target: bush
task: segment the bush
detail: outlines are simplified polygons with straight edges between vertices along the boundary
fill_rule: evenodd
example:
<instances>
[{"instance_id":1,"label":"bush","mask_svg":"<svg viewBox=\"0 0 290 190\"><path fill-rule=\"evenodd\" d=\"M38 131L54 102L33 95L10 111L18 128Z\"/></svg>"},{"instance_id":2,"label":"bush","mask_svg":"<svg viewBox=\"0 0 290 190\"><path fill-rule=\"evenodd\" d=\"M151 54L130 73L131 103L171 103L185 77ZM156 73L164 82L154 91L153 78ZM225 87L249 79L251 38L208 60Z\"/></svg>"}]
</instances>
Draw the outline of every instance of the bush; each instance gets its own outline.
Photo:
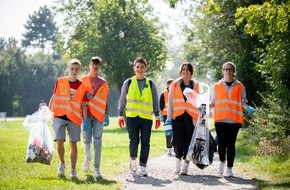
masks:
<instances>
[{"instance_id":1,"label":"bush","mask_svg":"<svg viewBox=\"0 0 290 190\"><path fill-rule=\"evenodd\" d=\"M260 94L262 97L262 104L260 107L256 107L256 111L253 116L249 120L249 127L245 129L248 137L255 143L258 144L257 153L263 155L278 155L285 154L290 151L290 113L289 109L287 109L285 105L282 105L269 97L264 97Z\"/></svg>"}]
</instances>

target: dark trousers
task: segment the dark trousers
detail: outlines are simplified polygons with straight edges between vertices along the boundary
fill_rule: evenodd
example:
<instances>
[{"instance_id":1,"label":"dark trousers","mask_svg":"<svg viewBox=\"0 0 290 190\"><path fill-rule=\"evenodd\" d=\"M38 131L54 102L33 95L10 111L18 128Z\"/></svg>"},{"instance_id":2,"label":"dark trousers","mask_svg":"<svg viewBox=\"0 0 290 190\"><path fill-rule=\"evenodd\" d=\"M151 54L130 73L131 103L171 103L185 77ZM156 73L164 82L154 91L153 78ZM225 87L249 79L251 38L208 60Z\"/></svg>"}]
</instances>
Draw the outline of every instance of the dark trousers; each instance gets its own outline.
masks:
<instances>
[{"instance_id":1,"label":"dark trousers","mask_svg":"<svg viewBox=\"0 0 290 190\"><path fill-rule=\"evenodd\" d=\"M192 117L186 112L185 113L177 117L173 120L172 121L173 137L172 142L173 148L174 146L175 157L180 159L181 158L185 159L187 154L188 150L190 144L194 129L194 126L192 121Z\"/></svg>"},{"instance_id":2,"label":"dark trousers","mask_svg":"<svg viewBox=\"0 0 290 190\"><path fill-rule=\"evenodd\" d=\"M218 150L219 158L221 162L225 161L227 156L227 167L233 167L235 156L236 151L235 146L236 140L241 124L236 123L232 123L216 122L215 125L215 129L217 134L218 142Z\"/></svg>"},{"instance_id":3,"label":"dark trousers","mask_svg":"<svg viewBox=\"0 0 290 190\"><path fill-rule=\"evenodd\" d=\"M130 139L129 146L130 155L131 159L133 159L137 158L138 150L138 146L141 139L141 149L140 154L139 165L142 166L146 167L147 162L149 154L150 146L150 140L152 124L152 120L144 119L137 116L138 117L131 118L127 117L127 128L129 136L129 141Z\"/></svg>"}]
</instances>

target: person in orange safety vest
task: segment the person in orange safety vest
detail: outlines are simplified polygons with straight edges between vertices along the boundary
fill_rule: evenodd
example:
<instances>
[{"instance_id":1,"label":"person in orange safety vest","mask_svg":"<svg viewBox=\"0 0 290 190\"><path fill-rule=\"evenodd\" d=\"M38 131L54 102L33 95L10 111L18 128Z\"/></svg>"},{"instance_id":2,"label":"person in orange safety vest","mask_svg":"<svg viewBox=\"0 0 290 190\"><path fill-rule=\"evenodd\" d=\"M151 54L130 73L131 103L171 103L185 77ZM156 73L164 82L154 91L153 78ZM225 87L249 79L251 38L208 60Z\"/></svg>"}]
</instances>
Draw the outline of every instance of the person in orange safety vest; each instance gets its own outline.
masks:
<instances>
[{"instance_id":1,"label":"person in orange safety vest","mask_svg":"<svg viewBox=\"0 0 290 190\"><path fill-rule=\"evenodd\" d=\"M95 56L90 59L89 67L90 71L88 75L84 75L79 79L85 84L89 91L88 98L89 98L88 107L88 119L83 122L89 125L83 125L83 140L85 151L85 160L83 166L83 170L86 174L89 170L90 166L90 162L92 158L91 150L92 138L94 142L94 173L95 177L101 177L100 166L101 154L102 144L103 126L109 126L108 103L109 90L108 85L105 79L99 76L99 72L101 68L102 58ZM88 126L88 128L85 127Z\"/></svg>"},{"instance_id":2,"label":"person in orange safety vest","mask_svg":"<svg viewBox=\"0 0 290 190\"><path fill-rule=\"evenodd\" d=\"M181 77L173 81L169 91L167 120L164 124L165 128L168 125L172 125L173 134L172 143L174 149L176 160L176 167L174 172L183 175L187 175L188 170L189 162L186 157L191 140L193 132L195 127L193 123L196 123L199 115L199 111L197 107L188 102L186 98L183 94L183 92L186 88L190 88L199 93L199 84L197 80L192 79L193 71L193 67L191 63L186 62L182 64L180 71L180 75ZM184 162L181 170L181 160L183 158Z\"/></svg>"},{"instance_id":3,"label":"person in orange safety vest","mask_svg":"<svg viewBox=\"0 0 290 190\"><path fill-rule=\"evenodd\" d=\"M165 122L167 118L168 102L168 98L169 88L171 84L173 81L173 79L168 79L166 83L166 88L162 93L160 96L159 102L159 106L161 114L160 120L163 122ZM165 128L166 143L167 151L167 155L171 155L172 151L172 146L171 142L172 138L172 128Z\"/></svg>"},{"instance_id":4,"label":"person in orange safety vest","mask_svg":"<svg viewBox=\"0 0 290 190\"><path fill-rule=\"evenodd\" d=\"M54 119L52 124L54 132L54 139L57 143L57 150L60 161L58 168L58 176L65 176L65 153L64 142L66 139L66 130L68 131L70 150L70 161L71 166L70 177L75 178L77 177L76 168L77 157L78 153L77 146L77 142L80 141L81 125L83 118L87 119L87 110L86 103L88 100L86 96L87 92L87 89L83 83L78 79L78 75L81 69L81 65L80 61L76 59L71 59L68 64L68 76L58 78L55 84L54 91L52 96L49 102L49 107L54 114Z\"/></svg>"},{"instance_id":5,"label":"person in orange safety vest","mask_svg":"<svg viewBox=\"0 0 290 190\"><path fill-rule=\"evenodd\" d=\"M234 176L232 169L234 163L235 155L235 144L236 140L239 130L244 122L243 109L247 110L248 113L251 114L256 110L250 106L248 106L246 96L246 92L245 88L241 82L235 79L236 73L236 66L231 62L227 62L223 64L222 69L223 78L214 84L213 95L209 106L213 109L213 115L215 128L217 135L218 147L218 151L220 162L218 172L220 176L224 175L224 171L226 163L226 157L227 159L227 169L225 175L226 176L230 177Z\"/></svg>"}]
</instances>

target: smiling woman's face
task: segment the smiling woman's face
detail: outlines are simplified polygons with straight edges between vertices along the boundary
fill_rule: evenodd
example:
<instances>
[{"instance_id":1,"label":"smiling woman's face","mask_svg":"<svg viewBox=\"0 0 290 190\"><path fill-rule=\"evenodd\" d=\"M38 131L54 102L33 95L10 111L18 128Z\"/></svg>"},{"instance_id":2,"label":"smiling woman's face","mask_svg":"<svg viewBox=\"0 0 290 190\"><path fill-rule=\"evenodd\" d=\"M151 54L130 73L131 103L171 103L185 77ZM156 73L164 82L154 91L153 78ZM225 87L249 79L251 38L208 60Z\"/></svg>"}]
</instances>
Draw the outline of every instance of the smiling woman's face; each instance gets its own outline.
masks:
<instances>
[{"instance_id":1,"label":"smiling woman's face","mask_svg":"<svg viewBox=\"0 0 290 190\"><path fill-rule=\"evenodd\" d=\"M225 81L230 82L232 82L234 78L235 72L234 68L231 64L228 64L224 65L224 66L222 70L223 76Z\"/></svg>"},{"instance_id":2,"label":"smiling woman's face","mask_svg":"<svg viewBox=\"0 0 290 190\"><path fill-rule=\"evenodd\" d=\"M137 79L143 79L145 75L146 69L146 65L144 63L136 62L133 68Z\"/></svg>"}]
</instances>

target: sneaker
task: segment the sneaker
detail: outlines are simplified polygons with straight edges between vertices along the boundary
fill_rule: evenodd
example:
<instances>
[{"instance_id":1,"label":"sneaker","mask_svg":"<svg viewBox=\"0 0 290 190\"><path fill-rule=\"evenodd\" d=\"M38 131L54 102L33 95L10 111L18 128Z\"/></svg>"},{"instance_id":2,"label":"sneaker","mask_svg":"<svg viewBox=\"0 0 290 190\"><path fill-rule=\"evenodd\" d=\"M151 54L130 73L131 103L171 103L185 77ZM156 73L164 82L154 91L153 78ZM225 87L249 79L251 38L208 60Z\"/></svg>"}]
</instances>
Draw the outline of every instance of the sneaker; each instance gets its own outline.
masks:
<instances>
[{"instance_id":1,"label":"sneaker","mask_svg":"<svg viewBox=\"0 0 290 190\"><path fill-rule=\"evenodd\" d=\"M180 173L181 167L181 160L177 158L176 159L176 164L174 172L175 173L177 174Z\"/></svg>"},{"instance_id":2,"label":"sneaker","mask_svg":"<svg viewBox=\"0 0 290 190\"><path fill-rule=\"evenodd\" d=\"M85 159L85 162L83 164L83 172L87 173L89 171L90 167L90 160L89 159Z\"/></svg>"},{"instance_id":3,"label":"sneaker","mask_svg":"<svg viewBox=\"0 0 290 190\"><path fill-rule=\"evenodd\" d=\"M227 177L233 177L234 175L232 169L233 168L227 168L225 175Z\"/></svg>"},{"instance_id":4,"label":"sneaker","mask_svg":"<svg viewBox=\"0 0 290 190\"><path fill-rule=\"evenodd\" d=\"M183 163L181 173L179 174L183 175L187 175L188 171L189 163Z\"/></svg>"},{"instance_id":5,"label":"sneaker","mask_svg":"<svg viewBox=\"0 0 290 190\"><path fill-rule=\"evenodd\" d=\"M70 178L73 179L77 178L77 174L75 169L71 169L70 174Z\"/></svg>"},{"instance_id":6,"label":"sneaker","mask_svg":"<svg viewBox=\"0 0 290 190\"><path fill-rule=\"evenodd\" d=\"M139 175L143 177L147 177L148 175L145 169L145 167L141 166L139 166Z\"/></svg>"},{"instance_id":7,"label":"sneaker","mask_svg":"<svg viewBox=\"0 0 290 190\"><path fill-rule=\"evenodd\" d=\"M136 172L137 170L136 158L135 160L133 160L131 158L130 163L130 169L132 172Z\"/></svg>"},{"instance_id":8,"label":"sneaker","mask_svg":"<svg viewBox=\"0 0 290 190\"><path fill-rule=\"evenodd\" d=\"M101 174L100 169L99 168L95 168L94 170L94 174L96 178L98 178L102 177Z\"/></svg>"},{"instance_id":9,"label":"sneaker","mask_svg":"<svg viewBox=\"0 0 290 190\"><path fill-rule=\"evenodd\" d=\"M225 160L224 162L220 162L219 169L219 175L222 176L223 176L224 171L225 167Z\"/></svg>"},{"instance_id":10,"label":"sneaker","mask_svg":"<svg viewBox=\"0 0 290 190\"><path fill-rule=\"evenodd\" d=\"M167 155L172 155L172 148L167 148Z\"/></svg>"},{"instance_id":11,"label":"sneaker","mask_svg":"<svg viewBox=\"0 0 290 190\"><path fill-rule=\"evenodd\" d=\"M66 167L64 163L60 163L58 167L58 172L57 170L58 176L64 176L65 174L65 167Z\"/></svg>"}]
</instances>

